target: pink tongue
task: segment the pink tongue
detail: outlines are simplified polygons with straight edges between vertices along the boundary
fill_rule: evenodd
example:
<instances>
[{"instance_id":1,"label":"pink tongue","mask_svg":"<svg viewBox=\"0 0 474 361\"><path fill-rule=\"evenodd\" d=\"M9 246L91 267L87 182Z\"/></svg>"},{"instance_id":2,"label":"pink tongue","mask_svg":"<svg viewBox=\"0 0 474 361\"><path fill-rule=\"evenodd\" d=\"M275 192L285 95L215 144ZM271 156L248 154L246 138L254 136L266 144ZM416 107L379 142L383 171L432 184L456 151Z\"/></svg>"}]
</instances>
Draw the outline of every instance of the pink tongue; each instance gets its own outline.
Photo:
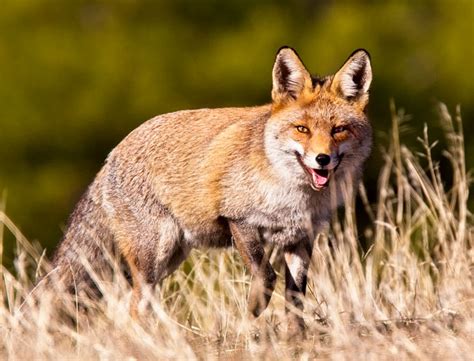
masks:
<instances>
[{"instance_id":1,"label":"pink tongue","mask_svg":"<svg viewBox=\"0 0 474 361\"><path fill-rule=\"evenodd\" d=\"M328 181L328 176L318 174L317 172L313 170L312 175L314 184L315 184L320 187L324 186Z\"/></svg>"}]
</instances>

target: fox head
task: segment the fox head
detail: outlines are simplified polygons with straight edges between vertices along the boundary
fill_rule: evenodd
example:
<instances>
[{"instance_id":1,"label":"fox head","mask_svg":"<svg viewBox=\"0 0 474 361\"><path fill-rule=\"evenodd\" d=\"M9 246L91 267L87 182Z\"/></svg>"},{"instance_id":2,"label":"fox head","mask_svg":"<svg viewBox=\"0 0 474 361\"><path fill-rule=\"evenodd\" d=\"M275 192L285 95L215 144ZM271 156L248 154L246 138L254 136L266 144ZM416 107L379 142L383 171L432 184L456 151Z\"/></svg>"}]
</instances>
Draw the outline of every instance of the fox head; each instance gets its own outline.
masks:
<instances>
[{"instance_id":1,"label":"fox head","mask_svg":"<svg viewBox=\"0 0 474 361\"><path fill-rule=\"evenodd\" d=\"M312 77L294 50L288 47L283 47L278 51L273 69L272 112L265 129L265 149L267 156L279 174L293 183L311 186L316 192L328 187L333 176L338 178L338 173L358 179L363 163L370 153L372 141L372 132L366 113L372 76L370 57L367 51L360 49L353 52L339 70L333 75L320 78Z\"/></svg>"}]
</instances>

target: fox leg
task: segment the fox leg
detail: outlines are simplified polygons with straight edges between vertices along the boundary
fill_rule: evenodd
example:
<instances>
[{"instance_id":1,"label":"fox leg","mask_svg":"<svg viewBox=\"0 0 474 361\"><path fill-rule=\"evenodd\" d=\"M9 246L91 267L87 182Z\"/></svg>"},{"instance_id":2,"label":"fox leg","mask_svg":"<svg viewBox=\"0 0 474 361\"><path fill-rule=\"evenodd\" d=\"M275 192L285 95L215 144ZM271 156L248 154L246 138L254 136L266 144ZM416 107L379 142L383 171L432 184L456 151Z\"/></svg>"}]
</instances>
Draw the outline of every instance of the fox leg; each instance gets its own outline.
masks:
<instances>
[{"instance_id":1,"label":"fox leg","mask_svg":"<svg viewBox=\"0 0 474 361\"><path fill-rule=\"evenodd\" d=\"M133 285L132 292L132 298L130 306L130 315L136 320L138 320L139 316L138 306L143 297L143 292L144 288L149 287L150 289L165 278L174 272L186 258L189 253L188 249L183 249L179 247L169 256L168 260L160 260L167 265L161 268L161 272L155 276L146 278L142 271L140 272L134 261L126 261L129 265Z\"/></svg>"},{"instance_id":2,"label":"fox leg","mask_svg":"<svg viewBox=\"0 0 474 361\"><path fill-rule=\"evenodd\" d=\"M139 320L139 314L138 309L139 303L143 296L143 288L145 283L141 274L139 271L135 260L130 257L125 256L126 261L129 267L132 280L132 297L130 305L130 313L131 317L135 320Z\"/></svg>"},{"instance_id":3,"label":"fox leg","mask_svg":"<svg viewBox=\"0 0 474 361\"><path fill-rule=\"evenodd\" d=\"M190 249L186 247L182 246L177 246L173 253L169 259L166 269L164 270L160 276L160 279L158 279L158 283L164 279L173 273L181 264L187 257L189 255Z\"/></svg>"},{"instance_id":4,"label":"fox leg","mask_svg":"<svg viewBox=\"0 0 474 361\"><path fill-rule=\"evenodd\" d=\"M254 277L251 284L249 295L249 299L248 310L257 318L265 309L269 302L276 283L276 275L269 261L259 237L256 229L240 222L233 221L229 221L230 229L237 249L247 267Z\"/></svg>"},{"instance_id":5,"label":"fox leg","mask_svg":"<svg viewBox=\"0 0 474 361\"><path fill-rule=\"evenodd\" d=\"M176 269L186 257L187 252L180 247L181 231L174 219L170 217L164 217L158 221L158 227L155 233L142 231L135 233L140 235L136 240L130 241L131 238L123 237L117 237L120 250L126 261L129 267L132 279L132 298L130 306L130 312L132 317L137 319L139 314L139 305L143 298L144 290L148 288L150 290L160 281ZM123 235L123 228L119 234Z\"/></svg>"},{"instance_id":6,"label":"fox leg","mask_svg":"<svg viewBox=\"0 0 474 361\"><path fill-rule=\"evenodd\" d=\"M285 292L286 310L288 322L288 334L296 334L304 329L304 321L302 316L303 306L302 297L306 294L307 274L310 262L312 251L312 245L307 239L303 239L302 241L294 245L284 248L285 272Z\"/></svg>"}]
</instances>

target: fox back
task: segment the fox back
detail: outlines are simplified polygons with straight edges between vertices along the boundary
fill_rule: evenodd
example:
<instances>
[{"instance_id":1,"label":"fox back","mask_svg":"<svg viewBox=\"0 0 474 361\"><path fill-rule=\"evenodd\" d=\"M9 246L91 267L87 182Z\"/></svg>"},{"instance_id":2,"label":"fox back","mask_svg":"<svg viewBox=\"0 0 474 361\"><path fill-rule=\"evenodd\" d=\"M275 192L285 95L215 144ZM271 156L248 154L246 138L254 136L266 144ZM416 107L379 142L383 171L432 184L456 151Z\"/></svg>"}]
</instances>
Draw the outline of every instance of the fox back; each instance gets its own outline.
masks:
<instances>
[{"instance_id":1,"label":"fox back","mask_svg":"<svg viewBox=\"0 0 474 361\"><path fill-rule=\"evenodd\" d=\"M158 116L146 122L130 133L108 156L105 163L71 215L67 230L54 258L55 267L63 270L63 281L69 286L75 279L75 288L92 283L82 265L85 260L95 270L102 270L104 250L112 250L125 260L133 279L135 303L139 303L142 285L154 285L178 267L193 247L228 247L235 242L246 264L252 269L256 249L266 243L275 243L290 253L302 244L310 252L312 241L322 225L328 221L333 210L344 201L344 194L360 180L364 163L371 150L371 128L366 115L368 92L372 77L370 58L365 50L355 51L335 75L319 78L311 76L294 50L284 47L277 54L273 71L272 104L255 107L188 110ZM257 270L265 258L258 256ZM291 272L293 266L289 260L287 267Z\"/></svg>"}]
</instances>

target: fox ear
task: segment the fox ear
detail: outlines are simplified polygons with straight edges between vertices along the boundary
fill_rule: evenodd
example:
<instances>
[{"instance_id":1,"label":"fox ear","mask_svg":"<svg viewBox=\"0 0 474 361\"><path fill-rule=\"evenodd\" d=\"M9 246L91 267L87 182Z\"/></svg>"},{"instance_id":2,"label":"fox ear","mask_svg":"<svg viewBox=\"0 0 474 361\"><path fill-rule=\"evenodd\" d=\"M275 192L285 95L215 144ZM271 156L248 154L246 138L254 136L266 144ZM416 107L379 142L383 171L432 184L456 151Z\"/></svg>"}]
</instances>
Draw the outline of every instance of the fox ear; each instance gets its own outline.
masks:
<instances>
[{"instance_id":1,"label":"fox ear","mask_svg":"<svg viewBox=\"0 0 474 361\"><path fill-rule=\"evenodd\" d=\"M297 54L292 48L286 47L281 47L277 53L272 75L273 79L272 98L275 103L281 103L297 99L306 91L311 91L312 87L312 81L309 73Z\"/></svg>"},{"instance_id":2,"label":"fox ear","mask_svg":"<svg viewBox=\"0 0 474 361\"><path fill-rule=\"evenodd\" d=\"M372 79L372 71L370 57L369 53L363 49L358 49L352 53L341 68L334 76L331 86L332 90L339 95L349 100L360 102L365 107L368 101L368 93Z\"/></svg>"}]
</instances>

